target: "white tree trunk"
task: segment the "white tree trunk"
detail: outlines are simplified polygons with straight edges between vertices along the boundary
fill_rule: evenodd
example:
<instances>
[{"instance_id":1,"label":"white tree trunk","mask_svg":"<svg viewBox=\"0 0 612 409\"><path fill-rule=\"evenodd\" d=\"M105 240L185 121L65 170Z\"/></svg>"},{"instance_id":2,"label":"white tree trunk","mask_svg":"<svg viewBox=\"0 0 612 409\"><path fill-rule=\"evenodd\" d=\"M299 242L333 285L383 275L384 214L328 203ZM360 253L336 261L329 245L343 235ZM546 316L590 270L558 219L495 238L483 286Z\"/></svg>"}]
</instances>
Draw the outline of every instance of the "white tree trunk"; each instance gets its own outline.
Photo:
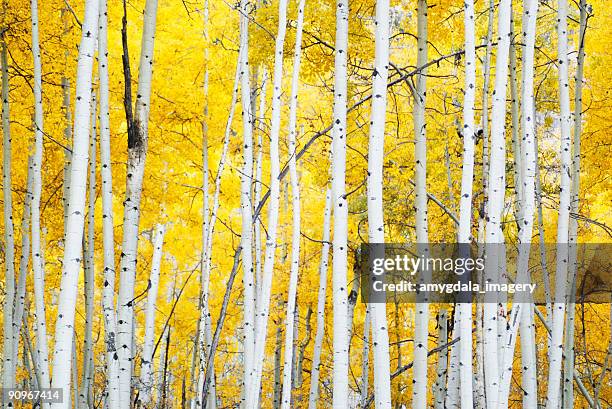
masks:
<instances>
[{"instance_id":1,"label":"white tree trunk","mask_svg":"<svg viewBox=\"0 0 612 409\"><path fill-rule=\"evenodd\" d=\"M460 343L451 347L448 370L445 404L447 409L455 409L460 408L461 404L459 399L460 393L460 350L461 346ZM455 306L453 321L453 331L451 335L453 339L458 336L460 329L460 316L461 310L457 303Z\"/></svg>"},{"instance_id":2,"label":"white tree trunk","mask_svg":"<svg viewBox=\"0 0 612 409\"><path fill-rule=\"evenodd\" d=\"M317 322L315 339L311 371L311 378L308 409L316 409L319 395L319 380L321 360L321 356L325 331L325 305L327 285L327 279L329 259L330 239L331 203L331 192L328 188L326 192L326 197L323 226L321 255L319 267L319 284L317 306Z\"/></svg>"},{"instance_id":3,"label":"white tree trunk","mask_svg":"<svg viewBox=\"0 0 612 409\"><path fill-rule=\"evenodd\" d=\"M110 408L116 408L119 404L119 373L118 356L116 348L116 340L117 328L115 304L115 257L113 199L110 138L109 93L107 14L107 0L100 0L99 9L98 67L99 73L100 135L101 185L102 207L104 281L102 295L102 304L105 328L105 342L107 377L107 403Z\"/></svg>"},{"instance_id":4,"label":"white tree trunk","mask_svg":"<svg viewBox=\"0 0 612 409\"><path fill-rule=\"evenodd\" d=\"M210 315L208 311L208 296L210 276L210 270L212 259L212 249L214 228L216 223L221 189L221 181L226 161L232 131L231 127L235 110L240 79L240 61L241 57L239 54L234 79L232 97L225 132L223 146L216 177L212 208L209 219L202 227L207 230L203 233L203 249L202 260L200 314L198 327L197 344L200 365L194 407L202 407L201 398L205 381L206 358L212 341L210 323ZM208 185L208 169L207 138L204 138L203 155L204 168L203 183L203 194L207 195ZM210 398L213 394L214 381L210 383L207 404L215 404L214 399Z\"/></svg>"},{"instance_id":5,"label":"white tree trunk","mask_svg":"<svg viewBox=\"0 0 612 409\"><path fill-rule=\"evenodd\" d=\"M365 408L367 404L369 393L369 360L370 342L371 320L371 315L370 308L366 303L366 309L363 327L363 339L362 362L361 387L360 404L360 408Z\"/></svg>"},{"instance_id":6,"label":"white tree trunk","mask_svg":"<svg viewBox=\"0 0 612 409\"><path fill-rule=\"evenodd\" d=\"M368 200L369 243L385 243L384 225L383 200L383 172L385 129L387 84L389 59L389 0L377 0L375 21L376 27L375 59L372 92L371 123L369 137L367 194ZM386 311L386 304L380 301L371 305L373 343L375 408L380 409L391 409L389 344Z\"/></svg>"},{"instance_id":7,"label":"white tree trunk","mask_svg":"<svg viewBox=\"0 0 612 409\"><path fill-rule=\"evenodd\" d=\"M434 409L444 409L445 398L446 394L446 374L448 367L448 349L442 349L439 354L436 370L436 380L433 386L434 405ZM438 347L441 347L448 342L448 324L447 309L445 308L439 310L437 319L438 333Z\"/></svg>"},{"instance_id":8,"label":"white tree trunk","mask_svg":"<svg viewBox=\"0 0 612 409\"><path fill-rule=\"evenodd\" d=\"M523 61L522 84L521 146L518 151L521 155L517 162L521 168L519 173L521 186L518 190L521 194L519 218L518 222L519 230L519 256L517 266L516 282L521 283L529 282L529 258L535 208L535 183L536 169L534 91L533 83L534 69L534 49L536 33L536 22L538 7L538 0L525 0L523 18L523 33L524 41L522 57ZM532 315L532 305L529 299L517 299L513 306L506 339L502 339L504 346L503 364L501 368L501 377L499 401L498 408L507 408L510 391L515 346L518 330L520 326L522 372L523 406L527 408L537 407L537 389L536 370L535 331Z\"/></svg>"},{"instance_id":9,"label":"white tree trunk","mask_svg":"<svg viewBox=\"0 0 612 409\"><path fill-rule=\"evenodd\" d=\"M292 234L291 263L286 317L285 343L283 373L283 383L281 401L281 409L287 409L291 408L291 394L294 378L292 381L292 363L296 358L294 349L296 338L293 333L298 331L293 318L297 313L296 305L298 278L300 263L300 243L301 221L300 190L296 163L297 147L296 135L299 86L299 77L301 61L302 32L303 28L305 0L299 0L298 7L297 23L293 66L290 101L289 126L289 168L292 198Z\"/></svg>"},{"instance_id":10,"label":"white tree trunk","mask_svg":"<svg viewBox=\"0 0 612 409\"><path fill-rule=\"evenodd\" d=\"M462 251L471 245L472 204L475 146L476 133L474 122L474 113L476 78L475 25L474 0L465 0L464 5L465 49L465 73L463 119L463 141L464 145L460 205L458 240ZM459 332L460 341L459 346L460 400L462 409L470 409L474 407L473 398L472 327L472 303L463 302L458 304L459 316Z\"/></svg>"},{"instance_id":11,"label":"white tree trunk","mask_svg":"<svg viewBox=\"0 0 612 409\"><path fill-rule=\"evenodd\" d=\"M15 386L14 376L16 365L16 350L18 350L18 338L14 338L15 324L13 313L16 299L15 288L15 255L12 200L11 153L10 117L9 110L9 87L7 49L3 33L0 39L0 62L2 74L2 118L3 140L3 200L4 234L5 293L4 302L3 333L3 388L11 388Z\"/></svg>"},{"instance_id":12,"label":"white tree trunk","mask_svg":"<svg viewBox=\"0 0 612 409\"><path fill-rule=\"evenodd\" d=\"M117 327L120 376L120 409L130 409L131 383L134 354L132 349L133 339L133 325L134 317L133 304L136 270L139 233L140 207L148 139L148 124L150 108L151 85L153 66L154 40L155 36L157 11L157 0L147 0L145 5L138 82L137 98L135 106L134 127L134 135L128 135L128 151L126 189L126 198L124 203L123 232L120 266L120 282L118 298L118 314Z\"/></svg>"},{"instance_id":13,"label":"white tree trunk","mask_svg":"<svg viewBox=\"0 0 612 409\"><path fill-rule=\"evenodd\" d=\"M427 184L426 180L427 170L427 149L425 109L426 105L426 70L422 69L417 73L413 115L415 142L415 225L418 253L426 256L429 252L428 243L428 237ZM428 357L428 348L429 305L427 299L419 296L417 300L415 322L413 383L412 406L417 409L425 409L427 405L428 373L427 355ZM427 62L428 35L427 30L427 0L417 0L417 67L423 67ZM419 281L423 283L429 281L431 272L424 268L419 274Z\"/></svg>"},{"instance_id":14,"label":"white tree trunk","mask_svg":"<svg viewBox=\"0 0 612 409\"><path fill-rule=\"evenodd\" d=\"M94 269L94 250L95 228L94 222L95 210L96 186L96 136L97 132L96 123L97 118L96 109L96 97L94 91L91 100L92 111L91 120L90 151L87 224L87 233L84 238L85 242L84 251L84 287L85 309L85 327L83 349L82 371L81 376L81 386L79 394L80 406L85 407L89 407L92 405L90 392L92 387L94 368L92 367L93 361L93 327L95 274Z\"/></svg>"},{"instance_id":15,"label":"white tree trunk","mask_svg":"<svg viewBox=\"0 0 612 409\"><path fill-rule=\"evenodd\" d=\"M558 66L560 109L560 182L559 207L557 225L557 240L556 269L551 338L551 346L548 377L547 409L558 409L560 401L560 395L564 326L566 305L564 301L566 296L567 290L569 222L571 202L571 128L571 119L569 89L568 66L567 0L558 0L557 24L558 44Z\"/></svg>"},{"instance_id":16,"label":"white tree trunk","mask_svg":"<svg viewBox=\"0 0 612 409\"><path fill-rule=\"evenodd\" d=\"M32 0L31 4L32 18L32 51L34 63L34 78L33 82L35 105L34 125L35 129L34 153L32 162L33 176L33 188L31 202L31 246L34 277L36 346L39 359L39 367L41 379L41 387L50 387L49 354L47 342L45 296L45 276L42 258L41 239L40 208L42 185L43 135L42 77L41 60L39 41L39 31L38 4L37 0ZM43 403L43 408L48 407L48 403Z\"/></svg>"},{"instance_id":17,"label":"white tree trunk","mask_svg":"<svg viewBox=\"0 0 612 409\"><path fill-rule=\"evenodd\" d=\"M580 173L581 153L582 109L582 91L584 71L585 48L585 38L587 26L587 7L586 0L581 0L579 5L580 13L580 26L579 45L575 78L574 125L574 136L573 147L571 197L570 212L575 214L579 212ZM565 409L570 409L574 407L574 397L573 382L575 353L574 349L575 307L574 299L569 300L566 328L564 371L564 382L563 403ZM570 245L568 286L574 295L575 293L577 266L578 218L571 217L569 223L569 239Z\"/></svg>"},{"instance_id":18,"label":"white tree trunk","mask_svg":"<svg viewBox=\"0 0 612 409\"><path fill-rule=\"evenodd\" d=\"M485 241L490 247L500 252L504 240L501 225L501 219L504 202L505 184L505 141L506 89L508 78L508 62L509 58L511 7L510 0L502 0L499 5L498 14L498 36L495 76L495 85L492 104L490 157L489 159L487 217ZM498 312L498 305L492 300L488 300L484 305L483 321L484 329L484 346L485 384L487 407L497 408L499 392L499 379ZM500 269L502 264L496 254L488 256L485 263L485 279L498 283L501 279Z\"/></svg>"},{"instance_id":19,"label":"white tree trunk","mask_svg":"<svg viewBox=\"0 0 612 409\"><path fill-rule=\"evenodd\" d=\"M261 194L263 186L262 180L263 158L263 135L265 131L265 110L266 106L267 70L263 67L259 106L259 112L257 118L257 145L258 149L256 157L256 165L254 187L254 203L258 205L261 199ZM254 240L255 262L256 290L256 299L260 297L261 285L262 259L261 230L261 223L255 219L254 224Z\"/></svg>"},{"instance_id":20,"label":"white tree trunk","mask_svg":"<svg viewBox=\"0 0 612 409\"><path fill-rule=\"evenodd\" d=\"M248 4L247 0L241 0L240 5L240 61L242 115L243 131L243 163L241 175L241 205L242 225L241 236L244 302L243 307L244 312L243 323L243 349L244 359L243 386L247 391L250 387L253 377L255 338L255 314L256 296L252 252L253 218L252 203L253 155L253 116L251 100L250 70L249 61L249 35Z\"/></svg>"},{"instance_id":21,"label":"white tree trunk","mask_svg":"<svg viewBox=\"0 0 612 409\"><path fill-rule=\"evenodd\" d=\"M332 142L332 169L331 173L333 221L332 270L333 328L333 409L339 409L344 408L348 399L349 342L347 328L348 315L347 272L348 230L348 202L345 196L347 117L347 60L348 46L349 4L347 0L336 0L336 7L335 62L334 83L334 96Z\"/></svg>"},{"instance_id":22,"label":"white tree trunk","mask_svg":"<svg viewBox=\"0 0 612 409\"><path fill-rule=\"evenodd\" d=\"M141 387L140 392L140 399L142 403L146 405L151 401L153 382L153 357L155 338L155 318L157 306L157 299L160 276L160 270L165 230L165 225L158 224L155 229L153 240L153 246L154 250L147 294L147 302L145 314L145 333L143 342L142 361L140 380Z\"/></svg>"},{"instance_id":23,"label":"white tree trunk","mask_svg":"<svg viewBox=\"0 0 612 409\"><path fill-rule=\"evenodd\" d=\"M246 409L255 409L259 407L259 397L263 367L265 344L267 336L267 330L270 302L270 297L276 249L276 241L280 195L279 188L280 165L279 160L279 139L281 123L281 103L283 68L283 49L286 32L287 18L287 0L279 0L278 30L275 47L275 58L273 83L272 117L270 139L270 199L268 205L268 231L263 272L262 277L261 296L256 302L255 353L255 371L252 385L247 389Z\"/></svg>"},{"instance_id":24,"label":"white tree trunk","mask_svg":"<svg viewBox=\"0 0 612 409\"><path fill-rule=\"evenodd\" d=\"M72 163L70 171L70 191L68 203L69 212L64 243L65 243L62 277L58 307L58 318L56 322L54 358L53 364L54 372L52 387L63 389L64 397L70 394L71 370L71 357L73 346L74 324L79 269L81 264L86 189L91 107L91 94L93 63L98 24L99 0L87 0L85 8L85 16L83 20L82 33L77 66L76 97L73 138ZM63 403L50 404L52 409L68 409L68 403L66 399Z\"/></svg>"}]
</instances>

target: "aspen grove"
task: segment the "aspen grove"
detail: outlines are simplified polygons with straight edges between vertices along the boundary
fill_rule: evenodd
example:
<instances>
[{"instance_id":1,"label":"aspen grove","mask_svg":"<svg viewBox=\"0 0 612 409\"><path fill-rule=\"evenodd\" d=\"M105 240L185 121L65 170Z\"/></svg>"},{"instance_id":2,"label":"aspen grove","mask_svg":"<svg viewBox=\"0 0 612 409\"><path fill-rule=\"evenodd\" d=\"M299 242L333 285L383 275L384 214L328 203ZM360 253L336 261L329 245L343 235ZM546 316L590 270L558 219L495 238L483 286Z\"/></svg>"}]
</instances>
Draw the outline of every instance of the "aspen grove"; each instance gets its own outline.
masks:
<instances>
[{"instance_id":1,"label":"aspen grove","mask_svg":"<svg viewBox=\"0 0 612 409\"><path fill-rule=\"evenodd\" d=\"M0 268L2 408L82 409L259 408L407 409L612 408L612 273L605 245L612 243L612 106L609 101L612 88L612 10L604 0L43 0L0 0L0 52L2 139L2 206ZM389 291L374 300L371 285L384 279L366 274L369 258L395 243L414 243L414 254L427 259L444 242L471 249L485 265L478 282L512 285L534 279L540 292L526 299L503 293L442 300L420 290L408 301ZM581 274L587 245L600 246L593 259L605 261L593 283ZM423 264L414 271L420 285L440 278L435 269Z\"/></svg>"}]
</instances>

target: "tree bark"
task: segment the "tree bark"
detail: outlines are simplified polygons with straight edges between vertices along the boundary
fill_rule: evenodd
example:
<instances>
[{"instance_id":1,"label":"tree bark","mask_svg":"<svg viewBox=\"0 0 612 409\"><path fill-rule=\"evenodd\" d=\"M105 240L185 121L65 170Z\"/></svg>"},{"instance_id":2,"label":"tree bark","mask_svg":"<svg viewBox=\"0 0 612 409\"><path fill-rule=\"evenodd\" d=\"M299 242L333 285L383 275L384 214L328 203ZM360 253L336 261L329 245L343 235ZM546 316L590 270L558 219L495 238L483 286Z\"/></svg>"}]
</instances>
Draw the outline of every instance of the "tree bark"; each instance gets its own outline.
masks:
<instances>
[{"instance_id":1,"label":"tree bark","mask_svg":"<svg viewBox=\"0 0 612 409\"><path fill-rule=\"evenodd\" d=\"M69 212L64 243L65 247L58 310L58 318L56 322L54 360L53 364L54 372L52 387L63 389L64 397L70 394L71 364L71 356L73 348L74 324L79 269L81 264L86 188L91 108L92 76L95 45L97 36L99 0L87 0L85 7L85 18L83 19L82 34L77 65L76 98L75 107L72 156L72 163L70 171L70 194L68 204ZM51 409L68 409L68 403L65 399L65 403L51 403Z\"/></svg>"}]
</instances>

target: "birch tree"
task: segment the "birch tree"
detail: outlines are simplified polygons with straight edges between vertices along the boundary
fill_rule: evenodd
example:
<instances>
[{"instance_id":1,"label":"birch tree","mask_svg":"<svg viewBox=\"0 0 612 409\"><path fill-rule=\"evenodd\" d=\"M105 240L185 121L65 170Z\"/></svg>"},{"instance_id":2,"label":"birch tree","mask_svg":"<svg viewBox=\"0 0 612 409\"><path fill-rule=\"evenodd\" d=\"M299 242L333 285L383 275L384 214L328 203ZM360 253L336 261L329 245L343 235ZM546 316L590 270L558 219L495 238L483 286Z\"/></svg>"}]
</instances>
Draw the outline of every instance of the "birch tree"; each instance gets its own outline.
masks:
<instances>
[{"instance_id":1,"label":"birch tree","mask_svg":"<svg viewBox=\"0 0 612 409\"><path fill-rule=\"evenodd\" d=\"M264 266L262 274L261 297L257 301L256 305L255 342L254 355L256 359L254 364L255 370L253 382L247 390L246 409L256 409L259 405L259 396L263 368L264 352L267 335L268 320L270 305L270 296L276 249L276 238L280 195L279 190L280 169L279 156L279 142L280 126L283 67L283 49L286 32L287 18L287 0L279 0L278 30L275 43L275 52L273 80L272 115L270 138L270 198L268 206L268 229L267 233Z\"/></svg>"},{"instance_id":2,"label":"birch tree","mask_svg":"<svg viewBox=\"0 0 612 409\"><path fill-rule=\"evenodd\" d=\"M38 4L37 0L32 0L31 4L32 40L32 50L34 66L34 79L33 83L34 95L34 106L35 110L34 117L34 149L32 165L33 177L33 188L31 202L31 241L32 261L34 276L35 315L36 345L41 381L40 387L50 387L49 356L47 341L45 296L45 274L42 260L40 208L42 185L43 135L42 75L40 46L39 41L39 31ZM47 403L43 403L43 408L49 407Z\"/></svg>"},{"instance_id":3,"label":"birch tree","mask_svg":"<svg viewBox=\"0 0 612 409\"><path fill-rule=\"evenodd\" d=\"M151 267L151 271L148 283L147 300L145 315L145 333L144 337L140 378L140 400L145 406L150 402L152 397L153 377L153 359L155 336L155 318L157 306L157 299L160 277L160 271L165 229L165 225L159 224L155 227L153 239L153 257Z\"/></svg>"},{"instance_id":4,"label":"birch tree","mask_svg":"<svg viewBox=\"0 0 612 409\"><path fill-rule=\"evenodd\" d=\"M116 344L117 326L115 304L115 270L113 192L111 163L109 97L108 46L107 0L100 0L98 22L99 26L98 49L99 101L100 143L102 214L104 283L102 293L102 303L105 331L105 342L107 377L107 403L109 408L118 407L119 391L119 365Z\"/></svg>"},{"instance_id":5,"label":"birch tree","mask_svg":"<svg viewBox=\"0 0 612 409\"><path fill-rule=\"evenodd\" d=\"M428 254L428 222L426 177L427 173L427 151L425 110L426 106L426 69L422 68L417 74L413 113L415 141L415 223L417 252L425 256ZM419 295L416 304L414 351L413 391L412 399L414 409L424 409L427 404L427 388L428 384L427 369L429 309L428 299ZM423 67L427 62L428 37L427 32L427 0L417 0L417 67ZM419 272L420 282L427 282L431 274L426 267ZM388 24L383 17L377 24ZM384 133L384 115L382 129ZM384 38L380 41L389 41ZM383 63L386 67L388 61ZM384 241L384 235L380 238ZM374 325L375 331L378 325ZM381 155L381 164L383 160Z\"/></svg>"},{"instance_id":6,"label":"birch tree","mask_svg":"<svg viewBox=\"0 0 612 409\"><path fill-rule=\"evenodd\" d=\"M333 330L333 409L343 409L348 399L349 342L347 329L348 321L347 269L348 235L348 203L345 196L347 117L347 78L348 33L349 25L349 4L347 0L336 0L335 64L334 73L334 95L332 141L332 157L331 186L333 217L332 270Z\"/></svg>"},{"instance_id":7,"label":"birch tree","mask_svg":"<svg viewBox=\"0 0 612 409\"><path fill-rule=\"evenodd\" d=\"M495 249L497 253L500 245L504 242L501 226L501 218L504 201L505 189L505 131L506 103L510 38L511 2L507 0L502 0L499 5L498 12L498 35L494 90L492 100L491 125L491 137L488 179L487 224L486 222L485 240L490 249ZM497 407L499 392L498 314L497 310L498 306L493 300L487 300L484 305L483 319L484 333L485 389L486 393L487 407ZM498 254L493 254L488 256L485 263L485 279L495 283L500 281L500 262Z\"/></svg>"},{"instance_id":8,"label":"birch tree","mask_svg":"<svg viewBox=\"0 0 612 409\"><path fill-rule=\"evenodd\" d=\"M134 313L133 306L139 232L140 208L143 181L148 142L148 123L149 119L154 46L157 12L157 0L147 0L145 4L137 96L133 121L129 126L128 133L128 151L126 187L126 198L124 203L123 230L120 265L120 284L117 302L118 308L117 335L120 372L120 409L128 409L130 404L131 380L134 354L132 349ZM131 78L125 78L126 83ZM131 105L131 100L125 102Z\"/></svg>"},{"instance_id":9,"label":"birch tree","mask_svg":"<svg viewBox=\"0 0 612 409\"><path fill-rule=\"evenodd\" d=\"M309 397L308 409L316 409L319 395L319 380L324 333L325 333L325 305L327 285L327 280L329 257L330 241L331 202L331 189L326 190L326 198L323 225L321 254L319 268L319 283L317 303L317 320L311 371L311 379Z\"/></svg>"},{"instance_id":10,"label":"birch tree","mask_svg":"<svg viewBox=\"0 0 612 409\"><path fill-rule=\"evenodd\" d=\"M297 332L296 322L292 319L297 313L296 304L298 277L300 266L300 241L301 223L300 190L296 163L297 147L296 134L299 86L299 78L301 58L302 34L303 29L305 0L299 0L298 7L296 35L294 50L294 56L291 86L289 122L289 168L291 188L292 216L292 234L291 263L286 316L285 343L283 373L282 403L281 408L286 409L291 408L291 393L294 379L292 379L292 361L296 358L293 346L295 345L294 331Z\"/></svg>"},{"instance_id":11,"label":"birch tree","mask_svg":"<svg viewBox=\"0 0 612 409\"><path fill-rule=\"evenodd\" d=\"M368 233L370 243L385 243L383 204L383 171L387 87L389 56L389 0L377 0L376 4L375 31L375 57L372 92L371 121L369 136L367 193L368 199ZM374 369L374 383L375 405L377 409L391 409L391 404L389 339L386 312L386 305L384 299L371 305L372 317L372 322Z\"/></svg>"},{"instance_id":12,"label":"birch tree","mask_svg":"<svg viewBox=\"0 0 612 409\"><path fill-rule=\"evenodd\" d=\"M69 396L71 377L71 357L73 346L75 310L77 298L78 277L81 261L87 175L91 106L91 94L93 63L98 24L99 0L88 0L86 3L77 66L76 97L73 134L72 163L70 170L70 190L68 203L69 211L64 242L65 246L58 309L58 316L55 329L55 345L53 359L54 373L52 387L63 389L63 396ZM51 403L51 409L68 409L68 400L63 403Z\"/></svg>"},{"instance_id":13,"label":"birch tree","mask_svg":"<svg viewBox=\"0 0 612 409\"><path fill-rule=\"evenodd\" d=\"M557 225L557 239L556 269L551 338L551 348L549 360L548 387L546 405L547 409L559 408L564 325L566 308L565 299L567 291L569 221L571 202L571 126L568 67L567 0L559 0L557 13L558 57L558 75L560 110L560 183L559 206Z\"/></svg>"}]
</instances>

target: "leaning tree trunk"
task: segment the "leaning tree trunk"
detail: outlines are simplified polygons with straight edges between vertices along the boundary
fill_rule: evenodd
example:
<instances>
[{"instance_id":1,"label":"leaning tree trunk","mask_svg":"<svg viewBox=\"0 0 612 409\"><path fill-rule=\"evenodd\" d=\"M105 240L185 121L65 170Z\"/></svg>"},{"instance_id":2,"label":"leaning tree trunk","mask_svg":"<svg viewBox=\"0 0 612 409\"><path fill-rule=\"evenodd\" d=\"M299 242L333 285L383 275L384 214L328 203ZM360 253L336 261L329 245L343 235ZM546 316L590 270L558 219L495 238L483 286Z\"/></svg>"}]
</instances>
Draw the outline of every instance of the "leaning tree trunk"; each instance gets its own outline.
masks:
<instances>
[{"instance_id":1,"label":"leaning tree trunk","mask_svg":"<svg viewBox=\"0 0 612 409\"><path fill-rule=\"evenodd\" d=\"M70 170L70 190L68 203L69 213L66 228L61 286L58 305L58 318L56 322L54 359L53 363L54 373L52 387L63 389L64 397L70 394L71 372L71 358L73 343L75 310L77 298L78 280L82 254L82 240L83 236L89 142L92 86L92 76L95 46L97 36L99 0L88 0L86 4L77 67L76 96L72 156L72 162ZM68 409L68 403L66 399L63 403L51 403L51 409Z\"/></svg>"},{"instance_id":2,"label":"leaning tree trunk","mask_svg":"<svg viewBox=\"0 0 612 409\"><path fill-rule=\"evenodd\" d=\"M559 0L557 18L559 87L560 109L560 128L561 132L560 145L560 183L559 206L557 225L557 239L556 270L551 339L551 348L549 363L547 401L547 409L555 409L559 408L562 363L564 323L566 306L565 301L567 289L569 222L571 203L571 193L570 189L571 179L571 119L569 89L568 66L567 0Z\"/></svg>"},{"instance_id":3,"label":"leaning tree trunk","mask_svg":"<svg viewBox=\"0 0 612 409\"><path fill-rule=\"evenodd\" d=\"M11 154L11 147L9 101L9 85L7 47L3 32L0 36L0 62L2 74L2 88L1 92L2 104L3 152L3 200L4 234L5 294L4 301L3 334L3 388L11 388L15 387L14 376L16 365L16 352L18 348L18 340L14 336L14 327L13 312L16 299L15 288L15 256L14 233L12 199Z\"/></svg>"},{"instance_id":4,"label":"leaning tree trunk","mask_svg":"<svg viewBox=\"0 0 612 409\"><path fill-rule=\"evenodd\" d=\"M160 277L160 270L165 230L165 225L156 225L153 241L153 253L152 264L147 293L147 304L145 312L145 333L143 341L142 363L140 377L140 400L145 406L151 401L153 384L153 368L155 333L155 318L157 306L157 299Z\"/></svg>"},{"instance_id":5,"label":"leaning tree trunk","mask_svg":"<svg viewBox=\"0 0 612 409\"><path fill-rule=\"evenodd\" d=\"M280 193L279 188L280 165L279 160L279 139L281 123L281 104L283 65L283 49L286 32L287 18L287 0L280 0L279 5L278 32L276 37L273 82L272 117L270 137L270 201L268 205L268 233L266 243L264 266L262 276L261 296L256 302L255 345L254 354L255 358L253 383L247 391L246 409L255 409L259 407L259 396L263 367L264 355L270 305L270 298L275 257Z\"/></svg>"},{"instance_id":6,"label":"leaning tree trunk","mask_svg":"<svg viewBox=\"0 0 612 409\"><path fill-rule=\"evenodd\" d=\"M375 59L372 94L371 123L369 136L368 173L367 188L368 206L369 243L384 243L383 184L384 141L389 53L389 0L377 0L375 21L376 27ZM370 305L372 313L373 352L374 362L374 383L375 405L377 409L390 409L391 405L389 344L386 311L386 304L381 299Z\"/></svg>"},{"instance_id":7,"label":"leaning tree trunk","mask_svg":"<svg viewBox=\"0 0 612 409\"><path fill-rule=\"evenodd\" d=\"M292 234L291 263L286 316L285 343L283 373L283 383L281 401L281 409L287 409L291 408L291 394L294 378L292 381L292 362L296 359L293 347L295 343L294 332L298 329L293 318L297 312L296 305L298 278L300 263L300 238L301 218L299 182L296 162L297 148L296 133L299 85L299 77L301 58L302 34L304 19L305 0L300 0L298 4L298 12L291 89L289 123L289 168L292 196Z\"/></svg>"},{"instance_id":8,"label":"leaning tree trunk","mask_svg":"<svg viewBox=\"0 0 612 409\"><path fill-rule=\"evenodd\" d=\"M138 83L137 98L135 106L135 113L132 123L128 123L128 156L127 163L126 196L124 207L122 251L120 262L120 285L117 303L118 307L118 316L117 327L120 374L120 409L129 409L131 392L131 381L133 366L134 352L132 348L133 340L133 328L134 316L133 303L136 271L142 186L148 142L148 123L149 119L155 31L156 30L157 0L147 0L145 6ZM129 77L124 79L126 82L131 81ZM125 104L132 104L128 99Z\"/></svg>"},{"instance_id":9,"label":"leaning tree trunk","mask_svg":"<svg viewBox=\"0 0 612 409\"><path fill-rule=\"evenodd\" d=\"M39 43L39 31L38 4L37 0L32 0L31 4L32 16L32 51L34 63L34 78L33 83L35 103L34 128L35 136L32 166L33 172L33 188L31 202L31 246L34 277L35 315L35 326L37 354L39 361L39 366L41 381L40 387L45 388L50 386L50 377L48 357L49 355L47 341L45 297L45 279L41 241L40 207L42 186L43 135L42 77L40 48ZM48 403L43 403L43 408L48 407Z\"/></svg>"},{"instance_id":10,"label":"leaning tree trunk","mask_svg":"<svg viewBox=\"0 0 612 409\"><path fill-rule=\"evenodd\" d=\"M475 154L474 149L476 134L474 122L474 113L476 78L475 27L474 4L473 0L466 0L464 4L465 8L464 15L465 37L465 77L463 115L463 139L464 145L460 205L458 240L461 252L471 245L472 206L473 190L474 158ZM462 302L458 304L459 322L459 368L460 400L462 409L473 409L473 384L472 341L472 304L468 302Z\"/></svg>"},{"instance_id":11,"label":"leaning tree trunk","mask_svg":"<svg viewBox=\"0 0 612 409\"><path fill-rule=\"evenodd\" d=\"M498 16L498 38L495 77L495 85L492 104L490 159L489 157L487 218L485 240L489 250L496 250L486 258L485 267L485 278L494 282L499 282L501 278L499 270L501 264L497 253L503 248L502 216L505 188L505 141L506 89L508 78L508 67L510 40L511 0L502 0L499 5ZM498 359L498 305L493 299L486 299L484 305L483 321L484 329L484 348L485 386L487 407L497 407L500 381Z\"/></svg>"},{"instance_id":12,"label":"leaning tree trunk","mask_svg":"<svg viewBox=\"0 0 612 409\"><path fill-rule=\"evenodd\" d=\"M325 327L325 305L327 285L327 279L329 258L330 238L331 202L331 192L328 188L326 192L326 197L323 226L321 255L319 267L319 284L317 306L317 322L311 371L311 378L308 409L316 409L319 396L319 380L321 361L321 357Z\"/></svg>"},{"instance_id":13,"label":"leaning tree trunk","mask_svg":"<svg viewBox=\"0 0 612 409\"><path fill-rule=\"evenodd\" d=\"M332 157L331 186L333 219L332 274L333 328L333 409L343 409L348 401L349 343L347 328L348 314L347 274L348 228L348 202L345 195L347 116L347 66L349 11L349 2L345 0L336 0L335 64L334 81L334 94L332 142Z\"/></svg>"},{"instance_id":14,"label":"leaning tree trunk","mask_svg":"<svg viewBox=\"0 0 612 409\"><path fill-rule=\"evenodd\" d=\"M426 180L427 170L427 149L425 109L426 105L426 69L424 68L417 73L413 115L415 142L415 223L417 250L418 254L426 257L429 252L428 241L427 184ZM429 305L427 298L418 294L416 308L414 344L414 357L412 405L415 409L425 409L427 404L428 368L427 360L428 350ZM427 30L427 0L417 0L417 67L426 66L427 60L428 37ZM419 271L419 282L426 283L432 275L428 268ZM376 324L374 331L378 331Z\"/></svg>"}]
</instances>

